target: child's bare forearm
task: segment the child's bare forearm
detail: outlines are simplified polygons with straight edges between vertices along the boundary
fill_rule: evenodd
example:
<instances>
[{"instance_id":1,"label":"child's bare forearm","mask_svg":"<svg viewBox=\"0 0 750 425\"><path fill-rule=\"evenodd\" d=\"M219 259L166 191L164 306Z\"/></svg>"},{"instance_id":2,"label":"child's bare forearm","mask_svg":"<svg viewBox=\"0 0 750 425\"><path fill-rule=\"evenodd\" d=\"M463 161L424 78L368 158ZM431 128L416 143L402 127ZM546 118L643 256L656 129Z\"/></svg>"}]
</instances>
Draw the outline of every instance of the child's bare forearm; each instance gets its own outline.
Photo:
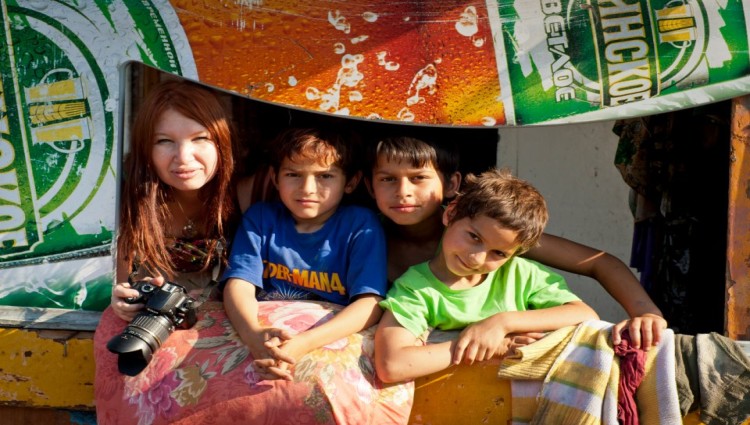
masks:
<instances>
[{"instance_id":1,"label":"child's bare forearm","mask_svg":"<svg viewBox=\"0 0 750 425\"><path fill-rule=\"evenodd\" d=\"M239 279L230 279L225 286L224 291L224 305L227 316L243 342L250 348L254 356L259 355L260 348L263 344L263 329L260 325L258 319L258 305L255 295L255 286L248 282L243 281Z\"/></svg>"},{"instance_id":2,"label":"child's bare forearm","mask_svg":"<svg viewBox=\"0 0 750 425\"><path fill-rule=\"evenodd\" d=\"M597 258L592 265L591 277L597 280L606 291L616 300L622 305L630 317L636 317L651 314L662 316L661 312L648 295L636 277L629 268L622 261L608 253L602 253L604 254Z\"/></svg>"},{"instance_id":3,"label":"child's bare forearm","mask_svg":"<svg viewBox=\"0 0 750 425\"><path fill-rule=\"evenodd\" d=\"M455 341L449 341L421 346L417 344L418 339L408 330L401 326L391 311L386 311L378 326L375 338L375 361L376 371L381 381L389 383L407 381L445 369L452 365L451 361L453 348Z\"/></svg>"},{"instance_id":4,"label":"child's bare forearm","mask_svg":"<svg viewBox=\"0 0 750 425\"><path fill-rule=\"evenodd\" d=\"M545 332L559 329L566 326L576 325L587 320L596 320L599 318L596 312L586 304L580 301L576 301L553 307L534 310L518 311L512 311L499 313L485 320L487 326L495 327L505 335L512 333L537 332Z\"/></svg>"},{"instance_id":5,"label":"child's bare forearm","mask_svg":"<svg viewBox=\"0 0 750 425\"><path fill-rule=\"evenodd\" d=\"M484 361L505 355L513 343L513 339L508 339L509 334L523 334L556 330L565 326L578 324L586 320L598 319L596 313L583 302L577 301L554 307L536 310L502 312L468 326L462 331L454 348L452 360L454 364L464 363L469 364L479 361Z\"/></svg>"},{"instance_id":6,"label":"child's bare forearm","mask_svg":"<svg viewBox=\"0 0 750 425\"><path fill-rule=\"evenodd\" d=\"M444 370L453 365L452 358L453 347L457 341L453 340L429 345L403 347L392 354L392 360L387 370L387 373L382 373L378 370L379 377L385 382L390 383L408 381L424 376Z\"/></svg>"},{"instance_id":7,"label":"child's bare forearm","mask_svg":"<svg viewBox=\"0 0 750 425\"><path fill-rule=\"evenodd\" d=\"M340 339L361 331L377 324L382 314L382 309L378 306L378 302L383 298L373 294L367 294L361 296L339 312L329 321L319 326L311 328L299 334L295 338L302 339L307 347L306 353L308 352L331 343Z\"/></svg>"},{"instance_id":8,"label":"child's bare forearm","mask_svg":"<svg viewBox=\"0 0 750 425\"><path fill-rule=\"evenodd\" d=\"M524 256L554 268L589 277L598 281L603 288L617 301L621 304L631 318L651 314L662 316L661 312L653 302L629 267L618 258L606 252L559 237L544 233L539 246L524 254Z\"/></svg>"}]
</instances>

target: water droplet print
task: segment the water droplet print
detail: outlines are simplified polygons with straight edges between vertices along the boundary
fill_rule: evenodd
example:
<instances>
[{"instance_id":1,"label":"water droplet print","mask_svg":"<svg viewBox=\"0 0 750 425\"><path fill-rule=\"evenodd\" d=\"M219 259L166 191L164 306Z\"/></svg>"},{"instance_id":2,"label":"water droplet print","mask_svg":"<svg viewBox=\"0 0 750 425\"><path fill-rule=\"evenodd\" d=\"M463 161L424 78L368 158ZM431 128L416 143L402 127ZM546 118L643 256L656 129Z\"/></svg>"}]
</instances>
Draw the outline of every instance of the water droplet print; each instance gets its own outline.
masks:
<instances>
[{"instance_id":1,"label":"water droplet print","mask_svg":"<svg viewBox=\"0 0 750 425\"><path fill-rule=\"evenodd\" d=\"M377 21L379 17L380 16L376 13L372 12L367 11L369 12L365 12L362 14L362 18L367 22L373 23Z\"/></svg>"},{"instance_id":2,"label":"water droplet print","mask_svg":"<svg viewBox=\"0 0 750 425\"><path fill-rule=\"evenodd\" d=\"M469 6L464 9L455 25L455 27L458 33L466 37L471 37L478 32L478 18L476 8L473 6Z\"/></svg>"}]
</instances>

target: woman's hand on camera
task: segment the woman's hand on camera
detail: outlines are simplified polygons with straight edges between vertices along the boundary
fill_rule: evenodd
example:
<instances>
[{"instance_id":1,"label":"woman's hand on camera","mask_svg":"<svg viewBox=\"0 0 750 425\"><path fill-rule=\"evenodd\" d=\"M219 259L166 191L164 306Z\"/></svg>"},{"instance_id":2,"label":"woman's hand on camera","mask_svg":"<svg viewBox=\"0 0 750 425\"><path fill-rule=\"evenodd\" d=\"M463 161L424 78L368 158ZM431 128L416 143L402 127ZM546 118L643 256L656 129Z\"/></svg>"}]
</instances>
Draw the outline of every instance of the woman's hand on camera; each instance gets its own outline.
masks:
<instances>
[{"instance_id":1,"label":"woman's hand on camera","mask_svg":"<svg viewBox=\"0 0 750 425\"><path fill-rule=\"evenodd\" d=\"M111 299L111 305L115 314L122 319L128 322L132 321L133 319L144 307L144 303L136 303L132 304L127 302L126 299L138 297L140 294L138 290L132 288L129 282L118 282L113 287ZM153 285L160 286L164 283L164 277L157 277L152 279L148 278L143 280L150 280Z\"/></svg>"}]
</instances>

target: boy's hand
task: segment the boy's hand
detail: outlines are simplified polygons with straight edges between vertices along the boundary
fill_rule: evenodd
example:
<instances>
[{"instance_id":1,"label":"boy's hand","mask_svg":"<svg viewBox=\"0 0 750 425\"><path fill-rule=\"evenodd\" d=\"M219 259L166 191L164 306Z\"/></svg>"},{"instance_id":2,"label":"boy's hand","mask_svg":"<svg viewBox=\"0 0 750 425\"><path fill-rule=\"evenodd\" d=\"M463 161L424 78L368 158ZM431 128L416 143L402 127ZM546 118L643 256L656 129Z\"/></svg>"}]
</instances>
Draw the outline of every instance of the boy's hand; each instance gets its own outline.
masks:
<instances>
[{"instance_id":1,"label":"boy's hand","mask_svg":"<svg viewBox=\"0 0 750 425\"><path fill-rule=\"evenodd\" d=\"M278 379L292 380L291 367L305 355L311 351L309 345L305 342L303 337L298 336L293 336L285 331L281 331L285 333L283 337L274 338L266 342L266 346L276 360L275 365L269 366L269 370L276 374Z\"/></svg>"},{"instance_id":2,"label":"boy's hand","mask_svg":"<svg viewBox=\"0 0 750 425\"><path fill-rule=\"evenodd\" d=\"M253 363L256 367L256 371L262 378L267 380L280 379L285 379L290 380L291 376L285 376L286 374L277 372L277 360L274 356L272 350L266 345L268 341L282 340L285 337L289 337L285 330L274 328L269 328L255 334L248 345L248 347L254 359Z\"/></svg>"},{"instance_id":3,"label":"boy's hand","mask_svg":"<svg viewBox=\"0 0 750 425\"><path fill-rule=\"evenodd\" d=\"M543 332L527 332L523 333L519 333L509 334L506 338L508 341L508 348L504 355L511 353L517 349L524 346L531 344L543 338L546 334Z\"/></svg>"},{"instance_id":4,"label":"boy's hand","mask_svg":"<svg viewBox=\"0 0 750 425\"><path fill-rule=\"evenodd\" d=\"M483 361L488 360L496 356L503 356L509 349L509 340L502 329L486 319L469 326L461 332L457 341L453 352L452 363L457 364L463 363L472 364L476 361Z\"/></svg>"},{"instance_id":5,"label":"boy's hand","mask_svg":"<svg viewBox=\"0 0 750 425\"><path fill-rule=\"evenodd\" d=\"M612 341L614 346L620 345L622 339L621 334L627 328L631 337L632 347L637 349L641 348L646 352L653 346L658 345L661 340L662 334L662 330L667 328L667 323L665 319L659 315L647 313L637 317L620 322L614 326L612 333Z\"/></svg>"},{"instance_id":6,"label":"boy's hand","mask_svg":"<svg viewBox=\"0 0 750 425\"><path fill-rule=\"evenodd\" d=\"M287 334L283 342L278 338L266 342L266 346L278 361L287 363L291 365L295 364L298 360L310 351L301 338Z\"/></svg>"}]
</instances>

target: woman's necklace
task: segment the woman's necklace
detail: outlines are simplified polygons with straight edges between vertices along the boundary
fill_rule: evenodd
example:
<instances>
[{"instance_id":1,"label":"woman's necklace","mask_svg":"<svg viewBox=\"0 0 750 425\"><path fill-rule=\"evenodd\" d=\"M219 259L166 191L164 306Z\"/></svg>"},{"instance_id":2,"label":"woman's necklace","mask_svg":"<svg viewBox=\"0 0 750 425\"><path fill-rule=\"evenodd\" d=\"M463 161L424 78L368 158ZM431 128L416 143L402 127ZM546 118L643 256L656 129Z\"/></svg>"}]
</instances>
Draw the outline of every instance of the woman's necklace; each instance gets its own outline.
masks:
<instances>
[{"instance_id":1,"label":"woman's necklace","mask_svg":"<svg viewBox=\"0 0 750 425\"><path fill-rule=\"evenodd\" d=\"M194 222L188 217L183 208L178 198L174 196L174 198L187 222L182 229L182 235L187 238L193 238L197 233Z\"/></svg>"}]
</instances>

